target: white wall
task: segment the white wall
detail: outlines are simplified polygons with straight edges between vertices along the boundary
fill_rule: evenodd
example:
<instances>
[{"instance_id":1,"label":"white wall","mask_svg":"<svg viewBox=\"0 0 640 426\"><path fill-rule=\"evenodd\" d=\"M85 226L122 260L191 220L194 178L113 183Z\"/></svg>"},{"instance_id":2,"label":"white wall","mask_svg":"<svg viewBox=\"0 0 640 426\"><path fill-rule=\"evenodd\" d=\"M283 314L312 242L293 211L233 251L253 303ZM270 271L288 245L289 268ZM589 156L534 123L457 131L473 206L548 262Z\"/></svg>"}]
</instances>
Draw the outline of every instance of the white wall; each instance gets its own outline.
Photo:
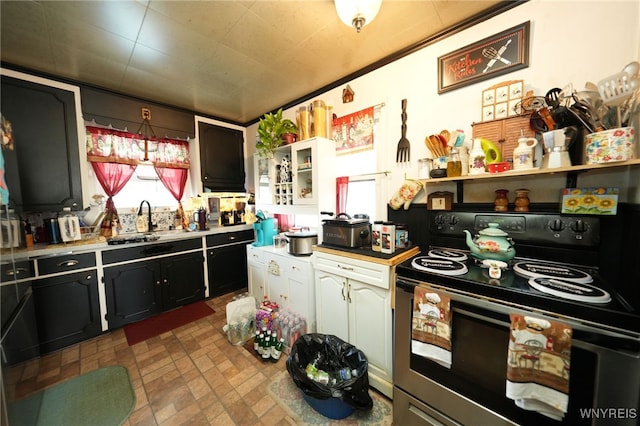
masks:
<instances>
[{"instance_id":1,"label":"white wall","mask_svg":"<svg viewBox=\"0 0 640 426\"><path fill-rule=\"evenodd\" d=\"M472 130L471 124L481 120L481 92L488 87L507 80L522 79L525 83L525 92L532 89L536 95L543 95L552 87L563 87L571 82L576 89L581 89L587 81L596 82L605 77L620 71L627 63L640 58L640 2L636 0L618 1L603 0L599 1L571 0L563 1L533 0L445 39L348 83L355 92L354 103L342 104L341 96L343 87L336 88L319 96L340 116L383 102L380 125L376 130L375 143L377 164L372 167L377 171L391 170L392 174L387 178L382 177L378 197L382 205L401 184L405 176L417 177L417 159L427 156L428 152L423 143L425 136L447 129L463 129L469 138ZM437 58L481 39L488 37L526 21L531 21L529 67L439 95L437 91ZM465 185L465 201L487 202L493 199L493 192L498 186L513 189L524 187L530 188L532 202L554 202L558 200L558 189L564 187L564 177L551 175L547 178L529 179L492 180ZM407 137L411 142L411 164L398 166L395 161L395 149L400 136L400 101L407 98ZM597 174L585 180L580 179L579 185L602 185L621 186L629 183L629 171ZM247 128L247 164L248 188L254 188L251 155L256 151L254 146L257 124ZM620 197L622 201L640 202L637 185L632 185L628 192ZM454 184L428 184L428 192L439 190L455 191ZM353 156L345 156L350 167L358 163ZM294 108L285 111L285 116L295 120ZM425 190L421 192L415 202L426 202ZM338 170L338 175L349 175L349 169Z\"/></svg>"}]
</instances>

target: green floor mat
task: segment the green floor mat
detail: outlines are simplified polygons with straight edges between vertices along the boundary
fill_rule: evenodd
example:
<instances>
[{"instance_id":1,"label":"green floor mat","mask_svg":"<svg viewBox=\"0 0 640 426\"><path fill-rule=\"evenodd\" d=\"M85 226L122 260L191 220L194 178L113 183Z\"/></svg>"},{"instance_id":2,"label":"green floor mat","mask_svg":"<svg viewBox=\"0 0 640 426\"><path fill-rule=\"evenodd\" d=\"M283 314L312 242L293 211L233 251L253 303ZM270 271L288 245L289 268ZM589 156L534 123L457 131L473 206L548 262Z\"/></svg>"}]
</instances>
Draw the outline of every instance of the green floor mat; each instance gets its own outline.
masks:
<instances>
[{"instance_id":1,"label":"green floor mat","mask_svg":"<svg viewBox=\"0 0 640 426\"><path fill-rule=\"evenodd\" d=\"M93 371L69 380L9 405L10 425L27 426L35 425L50 426L114 426L121 425L131 413L135 405L135 396L127 368L120 366L112 366Z\"/></svg>"}]
</instances>

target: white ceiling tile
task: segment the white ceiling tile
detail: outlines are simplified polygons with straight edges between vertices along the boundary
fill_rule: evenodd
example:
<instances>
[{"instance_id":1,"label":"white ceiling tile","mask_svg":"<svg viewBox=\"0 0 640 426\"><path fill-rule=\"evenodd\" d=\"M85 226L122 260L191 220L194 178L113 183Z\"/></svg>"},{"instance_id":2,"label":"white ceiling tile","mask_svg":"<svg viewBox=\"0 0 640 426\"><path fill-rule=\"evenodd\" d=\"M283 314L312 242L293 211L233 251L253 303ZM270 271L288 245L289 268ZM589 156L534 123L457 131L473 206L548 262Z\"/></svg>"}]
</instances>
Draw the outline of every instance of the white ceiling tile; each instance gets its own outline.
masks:
<instances>
[{"instance_id":1,"label":"white ceiling tile","mask_svg":"<svg viewBox=\"0 0 640 426\"><path fill-rule=\"evenodd\" d=\"M283 105L293 102L429 37L500 2L455 0L414 1L384 0L378 16L359 33L339 20L332 0L180 1L150 0L124 1L4 1L0 2L1 59L7 63L84 82L127 94L242 123L251 121Z\"/></svg>"}]
</instances>

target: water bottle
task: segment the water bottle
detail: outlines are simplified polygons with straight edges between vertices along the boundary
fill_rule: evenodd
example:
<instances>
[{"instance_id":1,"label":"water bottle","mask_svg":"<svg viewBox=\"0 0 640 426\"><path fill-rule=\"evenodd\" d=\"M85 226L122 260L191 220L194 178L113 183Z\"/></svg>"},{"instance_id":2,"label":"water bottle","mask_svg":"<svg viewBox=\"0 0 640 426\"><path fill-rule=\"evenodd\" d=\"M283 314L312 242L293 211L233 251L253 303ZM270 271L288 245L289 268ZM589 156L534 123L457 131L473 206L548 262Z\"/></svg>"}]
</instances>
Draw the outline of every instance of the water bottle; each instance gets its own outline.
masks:
<instances>
[{"instance_id":1,"label":"water bottle","mask_svg":"<svg viewBox=\"0 0 640 426\"><path fill-rule=\"evenodd\" d=\"M260 339L260 333L259 329L256 329L255 331L254 346L254 350L258 353L259 353Z\"/></svg>"},{"instance_id":2,"label":"water bottle","mask_svg":"<svg viewBox=\"0 0 640 426\"><path fill-rule=\"evenodd\" d=\"M280 358L283 351L284 343L284 339L280 338L276 343L272 351L272 362L277 362Z\"/></svg>"},{"instance_id":3,"label":"water bottle","mask_svg":"<svg viewBox=\"0 0 640 426\"><path fill-rule=\"evenodd\" d=\"M264 361L269 359L271 355L270 350L271 352L270 335L266 335L264 341L263 351L261 355L262 355L262 360Z\"/></svg>"},{"instance_id":4,"label":"water bottle","mask_svg":"<svg viewBox=\"0 0 640 426\"><path fill-rule=\"evenodd\" d=\"M265 342L264 334L262 333L260 333L258 340L259 340L258 349L258 354L261 355L263 354L264 350L264 340Z\"/></svg>"}]
</instances>

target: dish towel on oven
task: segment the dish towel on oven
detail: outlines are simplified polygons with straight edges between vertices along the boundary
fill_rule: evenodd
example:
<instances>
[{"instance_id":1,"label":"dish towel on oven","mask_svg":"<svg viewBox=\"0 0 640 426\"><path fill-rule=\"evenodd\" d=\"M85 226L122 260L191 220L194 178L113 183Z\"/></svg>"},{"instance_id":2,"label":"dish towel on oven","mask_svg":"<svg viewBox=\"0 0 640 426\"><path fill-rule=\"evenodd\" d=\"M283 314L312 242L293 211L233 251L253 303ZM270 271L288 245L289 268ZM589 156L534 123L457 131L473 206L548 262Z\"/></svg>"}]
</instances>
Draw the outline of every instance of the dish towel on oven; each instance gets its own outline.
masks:
<instances>
[{"instance_id":1,"label":"dish towel on oven","mask_svg":"<svg viewBox=\"0 0 640 426\"><path fill-rule=\"evenodd\" d=\"M511 328L508 352L506 394L508 398L515 400L515 404L523 409L536 411L544 415L557 420L562 420L567 410L569 385L570 359L572 329L568 325L539 318L510 313Z\"/></svg>"},{"instance_id":2,"label":"dish towel on oven","mask_svg":"<svg viewBox=\"0 0 640 426\"><path fill-rule=\"evenodd\" d=\"M450 322L451 318L449 297L432 289L416 285L414 292L414 297L412 323L412 353L432 360L448 368L451 368L451 335Z\"/></svg>"}]
</instances>

